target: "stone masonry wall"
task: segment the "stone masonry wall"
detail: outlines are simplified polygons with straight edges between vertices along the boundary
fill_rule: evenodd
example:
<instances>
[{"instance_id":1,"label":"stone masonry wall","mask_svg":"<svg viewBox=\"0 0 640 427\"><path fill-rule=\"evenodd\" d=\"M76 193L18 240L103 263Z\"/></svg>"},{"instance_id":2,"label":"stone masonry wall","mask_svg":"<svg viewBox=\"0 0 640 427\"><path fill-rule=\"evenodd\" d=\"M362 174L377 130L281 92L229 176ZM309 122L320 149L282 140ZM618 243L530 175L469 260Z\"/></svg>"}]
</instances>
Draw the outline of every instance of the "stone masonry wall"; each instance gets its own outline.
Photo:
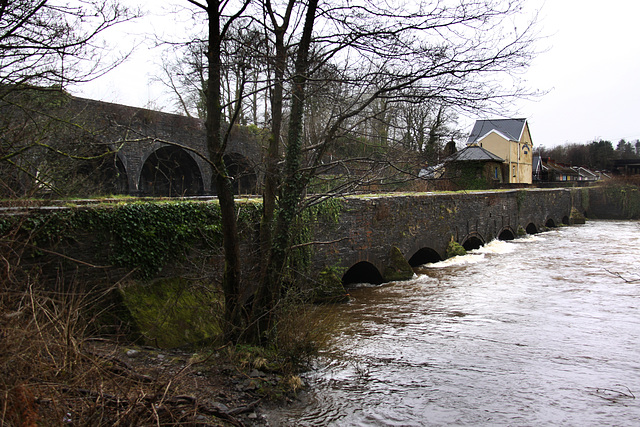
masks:
<instances>
[{"instance_id":1,"label":"stone masonry wall","mask_svg":"<svg viewBox=\"0 0 640 427\"><path fill-rule=\"evenodd\" d=\"M320 220L310 226L314 240L323 244L313 246L311 262L305 276L313 280L329 268L342 274L363 261L378 271L385 282L388 278L383 276L393 260L392 251L396 247L407 261L424 250L437 254L439 259L445 259L447 246L451 240L463 244L470 239L487 243L503 233L515 237L521 229L541 231L546 225L570 224L572 208L582 213L588 210L588 192L583 189L540 189L463 193L431 193L390 196L370 196L343 198L338 222ZM82 281L117 281L128 275L127 271L108 266L109 246L89 237L54 248L55 252L62 253L67 261L62 267L48 251L28 263L40 263L45 272L50 272L53 281L64 270L64 275L70 274ZM199 251L195 248L184 262L173 262L162 270L163 275L186 276L219 275L222 271L222 255ZM246 254L245 273L260 263L257 253L257 232L248 229L244 234L242 253ZM207 273L188 271L195 265L206 266ZM196 261L197 254L204 255L207 260ZM104 266L97 269L88 266ZM5 208L10 215L11 208ZM73 259L82 263L69 261Z\"/></svg>"},{"instance_id":2,"label":"stone masonry wall","mask_svg":"<svg viewBox=\"0 0 640 427\"><path fill-rule=\"evenodd\" d=\"M567 189L523 190L445 194L417 194L398 196L368 197L351 197L343 200L343 206L338 225L315 224L315 241L335 243L317 245L314 251L313 270L320 271L328 267L336 267L345 271L360 262L367 262L376 267L381 274L389 264L391 248L398 247L407 260L422 249L428 248L438 253L444 260L447 246L452 239L461 244L472 237L486 244L506 230L515 236L519 228L525 229L532 224L538 232L551 220L554 225L569 222L572 206L581 203L580 193Z\"/></svg>"}]
</instances>

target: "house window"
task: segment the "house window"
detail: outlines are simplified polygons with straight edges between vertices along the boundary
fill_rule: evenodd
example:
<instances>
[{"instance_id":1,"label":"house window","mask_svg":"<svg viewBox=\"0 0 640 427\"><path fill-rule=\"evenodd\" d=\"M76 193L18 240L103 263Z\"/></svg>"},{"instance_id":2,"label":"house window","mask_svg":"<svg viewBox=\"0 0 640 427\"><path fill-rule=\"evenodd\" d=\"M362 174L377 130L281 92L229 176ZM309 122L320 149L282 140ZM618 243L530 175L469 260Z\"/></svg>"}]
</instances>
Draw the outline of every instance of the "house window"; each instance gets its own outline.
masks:
<instances>
[{"instance_id":1,"label":"house window","mask_svg":"<svg viewBox=\"0 0 640 427\"><path fill-rule=\"evenodd\" d=\"M516 175L516 166L514 165L512 165L512 175L515 179Z\"/></svg>"},{"instance_id":2,"label":"house window","mask_svg":"<svg viewBox=\"0 0 640 427\"><path fill-rule=\"evenodd\" d=\"M497 180L499 179L498 174L498 167L495 167L494 170L494 179Z\"/></svg>"}]
</instances>

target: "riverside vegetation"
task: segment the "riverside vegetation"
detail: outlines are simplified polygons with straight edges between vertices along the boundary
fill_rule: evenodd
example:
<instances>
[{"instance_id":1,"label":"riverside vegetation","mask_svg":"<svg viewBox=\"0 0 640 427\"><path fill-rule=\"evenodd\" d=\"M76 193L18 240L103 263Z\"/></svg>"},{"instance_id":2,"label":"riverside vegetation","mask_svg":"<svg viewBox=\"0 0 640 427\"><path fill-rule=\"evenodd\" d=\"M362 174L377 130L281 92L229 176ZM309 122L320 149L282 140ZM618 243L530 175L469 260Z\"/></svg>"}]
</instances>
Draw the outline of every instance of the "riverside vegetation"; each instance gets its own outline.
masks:
<instances>
[{"instance_id":1,"label":"riverside vegetation","mask_svg":"<svg viewBox=\"0 0 640 427\"><path fill-rule=\"evenodd\" d=\"M9 207L0 220L0 257L2 261L0 299L0 418L5 425L116 425L179 424L224 425L261 424L261 418L255 407L264 400L289 399L303 384L296 372L305 367L326 338L331 321L318 314L323 308L310 304L308 296L292 286L278 307L277 337L269 347L254 347L222 341L223 301L219 284L222 258L219 207L216 202L142 202L117 200L106 202L93 201L87 205L68 202L67 206L18 213ZM254 234L261 205L246 200L238 210L243 232L248 239Z\"/></svg>"},{"instance_id":2,"label":"riverside vegetation","mask_svg":"<svg viewBox=\"0 0 640 427\"><path fill-rule=\"evenodd\" d=\"M4 215L0 217L0 284L0 419L7 425L59 425L66 422L81 425L143 425L148 424L261 425L259 405L266 400L289 400L304 384L297 375L326 343L335 320L323 315L323 307L309 303L314 295L297 286L289 287L278 307L276 337L268 347L255 347L222 341L223 301L219 284L222 264L219 206L214 202L160 201L149 202L117 199L70 202L40 210L31 208L44 202L6 201ZM250 199L240 203L239 214L247 272L259 271L257 251L250 243L259 222L260 204ZM607 185L601 194L627 218L640 217L640 195L637 185L629 182ZM305 222L317 220L339 222L339 202L316 207L298 226L299 244L313 239ZM290 258L301 267L313 256L311 245L300 244L300 252ZM340 273L329 267L320 279L325 288L340 278ZM453 241L447 256L456 256L458 250ZM583 190L582 199L589 205L589 191Z\"/></svg>"}]
</instances>

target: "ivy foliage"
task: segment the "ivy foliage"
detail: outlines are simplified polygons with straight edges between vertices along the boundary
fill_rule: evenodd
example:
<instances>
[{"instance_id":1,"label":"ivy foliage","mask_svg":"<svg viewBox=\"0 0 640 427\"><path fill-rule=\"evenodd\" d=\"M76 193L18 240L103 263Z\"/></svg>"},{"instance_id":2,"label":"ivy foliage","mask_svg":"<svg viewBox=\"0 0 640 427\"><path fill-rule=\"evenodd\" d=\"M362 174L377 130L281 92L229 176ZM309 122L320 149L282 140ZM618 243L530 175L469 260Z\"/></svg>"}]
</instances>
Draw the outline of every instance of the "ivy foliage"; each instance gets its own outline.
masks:
<instances>
[{"instance_id":1,"label":"ivy foliage","mask_svg":"<svg viewBox=\"0 0 640 427\"><path fill-rule=\"evenodd\" d=\"M148 278L156 274L171 259L183 253L202 234L208 236L210 241L218 242L221 238L219 205L209 204L179 203L165 204L146 203L126 205L113 210L102 210L97 212L100 231L108 236L111 249L111 261L114 265L139 269L141 277Z\"/></svg>"},{"instance_id":2,"label":"ivy foliage","mask_svg":"<svg viewBox=\"0 0 640 427\"><path fill-rule=\"evenodd\" d=\"M222 305L222 299L219 294L202 283L193 282L180 278L169 278L154 281L151 285L138 283L120 289L120 294L139 330L144 343L150 345L156 345L162 348L173 348L194 343L205 344L220 336L221 332L219 315L223 312Z\"/></svg>"},{"instance_id":3,"label":"ivy foliage","mask_svg":"<svg viewBox=\"0 0 640 427\"><path fill-rule=\"evenodd\" d=\"M164 265L184 255L195 242L203 242L210 247L221 247L222 235L219 204L212 202L144 202L127 204L71 208L32 212L26 217L4 217L0 223L0 232L4 236L18 228L21 234L27 236L31 245L52 248L63 242L86 240L88 235L93 237L94 244L106 246L110 265L135 270L139 279L149 279L161 271ZM259 205L248 203L239 205L238 219L241 225L240 229L249 230L257 223L260 212Z\"/></svg>"},{"instance_id":4,"label":"ivy foliage","mask_svg":"<svg viewBox=\"0 0 640 427\"><path fill-rule=\"evenodd\" d=\"M484 166L483 162L467 162L458 166L457 175L456 177L452 179L460 189L469 190L484 190L490 188L490 184L487 179L483 174Z\"/></svg>"},{"instance_id":5,"label":"ivy foliage","mask_svg":"<svg viewBox=\"0 0 640 427\"><path fill-rule=\"evenodd\" d=\"M292 245L295 247L299 245L292 253L289 260L290 268L299 271L303 271L310 265L313 253L312 250L312 245L303 245L312 241L314 237L312 231L313 224L320 222L327 226L333 226L338 225L342 209L342 204L339 200L333 199L328 199L320 203L312 206L304 210L301 215L297 217L292 232Z\"/></svg>"},{"instance_id":6,"label":"ivy foliage","mask_svg":"<svg viewBox=\"0 0 640 427\"><path fill-rule=\"evenodd\" d=\"M636 219L640 218L640 189L634 185L623 184L621 185L610 185L605 187L605 194L607 201L617 207L622 218L631 219Z\"/></svg>"},{"instance_id":7,"label":"ivy foliage","mask_svg":"<svg viewBox=\"0 0 640 427\"><path fill-rule=\"evenodd\" d=\"M520 212L527 197L527 191L525 190L518 190L516 194L516 203L518 212Z\"/></svg>"}]
</instances>

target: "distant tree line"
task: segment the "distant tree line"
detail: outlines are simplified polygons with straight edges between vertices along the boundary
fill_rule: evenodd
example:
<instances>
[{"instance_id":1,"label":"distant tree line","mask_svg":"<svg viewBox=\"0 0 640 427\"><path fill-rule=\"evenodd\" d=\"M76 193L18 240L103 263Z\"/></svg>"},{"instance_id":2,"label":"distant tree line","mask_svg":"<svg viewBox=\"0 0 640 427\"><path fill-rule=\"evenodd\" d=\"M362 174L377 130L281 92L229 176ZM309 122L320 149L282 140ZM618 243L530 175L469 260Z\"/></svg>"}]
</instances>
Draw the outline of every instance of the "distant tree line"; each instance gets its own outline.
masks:
<instances>
[{"instance_id":1,"label":"distant tree line","mask_svg":"<svg viewBox=\"0 0 640 427\"><path fill-rule=\"evenodd\" d=\"M539 152L542 158L549 157L555 161L573 166L581 166L596 170L611 170L615 160L628 159L640 159L640 140L636 140L630 143L622 138L614 149L613 142L606 140L595 140L584 144L574 143L559 145L552 148L541 147Z\"/></svg>"}]
</instances>

